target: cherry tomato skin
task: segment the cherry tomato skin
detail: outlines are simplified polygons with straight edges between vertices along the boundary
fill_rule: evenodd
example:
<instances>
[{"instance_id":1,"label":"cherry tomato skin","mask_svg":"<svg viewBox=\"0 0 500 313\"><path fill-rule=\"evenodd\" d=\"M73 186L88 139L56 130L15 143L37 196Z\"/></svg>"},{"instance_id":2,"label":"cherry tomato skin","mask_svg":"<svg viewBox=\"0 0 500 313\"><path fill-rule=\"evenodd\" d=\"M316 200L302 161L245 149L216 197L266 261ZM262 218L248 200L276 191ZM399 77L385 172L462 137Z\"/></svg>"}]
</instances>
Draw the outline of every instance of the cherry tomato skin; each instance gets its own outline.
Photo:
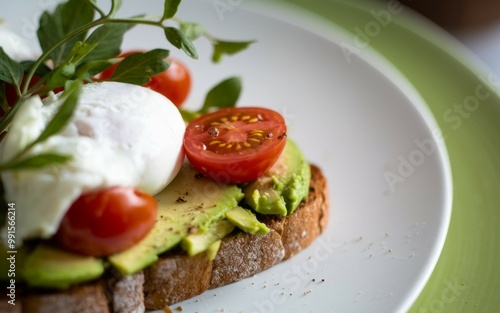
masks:
<instances>
[{"instance_id":1,"label":"cherry tomato skin","mask_svg":"<svg viewBox=\"0 0 500 313\"><path fill-rule=\"evenodd\" d=\"M90 256L107 256L124 250L132 246L146 236L156 222L157 214L157 205L154 198L136 189L128 187L111 187L111 188L94 191L82 195L74 202L64 217L55 236L57 242L67 250L80 254Z\"/></svg>"},{"instance_id":2,"label":"cherry tomato skin","mask_svg":"<svg viewBox=\"0 0 500 313\"><path fill-rule=\"evenodd\" d=\"M188 96L191 88L191 75L185 64L176 59L172 58L168 58L171 64L167 70L152 77L150 81L142 86L147 87L162 94L172 101L179 108L184 102ZM112 76L119 64L114 64L114 65L103 71L100 76L100 80L107 80ZM142 51L131 51L118 55L118 57L125 57L134 53L140 52Z\"/></svg>"},{"instance_id":3,"label":"cherry tomato skin","mask_svg":"<svg viewBox=\"0 0 500 313\"><path fill-rule=\"evenodd\" d=\"M177 60L170 58L168 59L171 63L167 70L151 78L150 82L146 83L144 86L156 91L162 94L172 101L179 108L184 102L189 94L191 86L191 76L186 66Z\"/></svg>"},{"instance_id":4,"label":"cherry tomato skin","mask_svg":"<svg viewBox=\"0 0 500 313\"><path fill-rule=\"evenodd\" d=\"M284 149L286 142L286 126L283 117L278 113L272 110L252 107L225 108L215 112L203 115L190 122L186 129L184 140L184 147L187 158L196 170L203 174L223 183L242 183L255 180L274 164Z\"/></svg>"}]
</instances>

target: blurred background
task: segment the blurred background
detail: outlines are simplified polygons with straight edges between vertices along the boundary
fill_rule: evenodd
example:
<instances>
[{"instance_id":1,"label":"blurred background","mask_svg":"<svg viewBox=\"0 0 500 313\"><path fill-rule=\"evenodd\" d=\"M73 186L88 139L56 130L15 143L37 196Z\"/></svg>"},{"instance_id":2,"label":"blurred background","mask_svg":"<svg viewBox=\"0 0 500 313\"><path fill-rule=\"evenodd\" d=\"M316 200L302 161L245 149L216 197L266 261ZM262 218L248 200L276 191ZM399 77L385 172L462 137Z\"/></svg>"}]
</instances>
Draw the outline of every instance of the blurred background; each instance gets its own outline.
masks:
<instances>
[{"instance_id":1,"label":"blurred background","mask_svg":"<svg viewBox=\"0 0 500 313\"><path fill-rule=\"evenodd\" d=\"M400 2L414 9L435 22L444 28L456 32L471 30L479 30L485 27L488 27L498 22L500 18L500 1L496 0L478 0L474 1L470 0L401 0Z\"/></svg>"},{"instance_id":2,"label":"blurred background","mask_svg":"<svg viewBox=\"0 0 500 313\"><path fill-rule=\"evenodd\" d=\"M494 72L500 76L500 0L400 0L400 2L426 17L453 35L468 47L473 52Z\"/></svg>"}]
</instances>

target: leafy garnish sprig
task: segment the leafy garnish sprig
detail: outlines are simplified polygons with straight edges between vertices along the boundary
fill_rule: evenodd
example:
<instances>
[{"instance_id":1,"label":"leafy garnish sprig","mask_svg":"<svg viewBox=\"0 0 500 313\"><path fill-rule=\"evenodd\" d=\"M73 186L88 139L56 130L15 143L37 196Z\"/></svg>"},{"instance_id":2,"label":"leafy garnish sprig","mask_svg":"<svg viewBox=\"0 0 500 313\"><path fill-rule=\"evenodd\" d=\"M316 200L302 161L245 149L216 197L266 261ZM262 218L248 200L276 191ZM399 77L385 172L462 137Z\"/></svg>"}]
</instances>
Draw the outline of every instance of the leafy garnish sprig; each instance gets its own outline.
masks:
<instances>
[{"instance_id":1,"label":"leafy garnish sprig","mask_svg":"<svg viewBox=\"0 0 500 313\"><path fill-rule=\"evenodd\" d=\"M163 13L160 17L138 16L127 18L117 18L116 14L121 5L121 0L111 0L111 8L106 12L98 6L96 0L69 0L58 5L53 12L46 11L42 13L37 34L42 53L38 59L15 63L0 46L0 107L3 112L0 122L0 134L4 133L24 101L34 94L43 95L60 88L65 90L61 98L63 103L42 134L12 159L0 164L0 171L25 168L35 168L69 161L70 156L53 154L29 155L30 148L46 140L64 128L70 120L77 102L83 82L91 82L96 75L116 62L121 62L110 80L140 85L144 84L153 76L166 70L169 65L167 58L171 51L163 49L156 49L142 53L136 53L123 58L117 58L125 33L136 25L146 25L162 28L167 41L193 59L198 59L198 53L192 41L201 37L208 39L213 45L212 61L219 62L223 55L231 55L247 48L253 41L236 42L220 40L208 33L200 24L184 21L175 17L181 0L165 0L163 4ZM234 101L238 98L241 86L238 78L231 78L218 85L209 93L201 110L196 113L183 111L183 115L190 118L212 107L225 107L227 102L213 103L215 98L219 100L222 89L228 88L229 102ZM14 89L17 97L16 103L8 104L5 95L5 88L8 84ZM171 21L177 24L178 28L166 25L165 21Z\"/></svg>"}]
</instances>

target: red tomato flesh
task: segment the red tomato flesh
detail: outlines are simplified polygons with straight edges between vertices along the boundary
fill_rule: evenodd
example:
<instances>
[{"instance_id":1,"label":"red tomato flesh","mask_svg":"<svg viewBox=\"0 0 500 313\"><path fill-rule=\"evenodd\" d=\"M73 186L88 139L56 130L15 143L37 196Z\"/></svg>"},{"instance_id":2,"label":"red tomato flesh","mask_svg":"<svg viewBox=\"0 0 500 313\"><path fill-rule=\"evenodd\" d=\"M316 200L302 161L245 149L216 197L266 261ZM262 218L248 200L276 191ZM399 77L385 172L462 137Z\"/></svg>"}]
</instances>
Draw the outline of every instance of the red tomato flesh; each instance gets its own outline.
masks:
<instances>
[{"instance_id":1,"label":"red tomato flesh","mask_svg":"<svg viewBox=\"0 0 500 313\"><path fill-rule=\"evenodd\" d=\"M72 205L64 217L61 223L55 238L65 249L79 254L91 256L107 256L124 250L132 246L146 236L156 222L157 206L154 198L136 189L128 187L112 187L110 188L87 193L79 197Z\"/></svg>"},{"instance_id":2,"label":"red tomato flesh","mask_svg":"<svg viewBox=\"0 0 500 313\"><path fill-rule=\"evenodd\" d=\"M189 94L191 87L191 74L185 65L178 60L173 58L167 58L170 63L169 68L165 71L152 77L150 81L143 85L144 86L162 94L174 103L179 108L184 102ZM109 80L120 63L117 63L102 72L99 78L102 80ZM140 51L131 51L118 55L118 57L125 57L134 53L142 52Z\"/></svg>"},{"instance_id":3,"label":"red tomato flesh","mask_svg":"<svg viewBox=\"0 0 500 313\"><path fill-rule=\"evenodd\" d=\"M252 107L225 108L215 112L203 115L191 121L186 130L184 140L184 146L187 157L195 169L201 173L223 183L241 183L255 180L274 164L285 147L286 141L286 126L283 117L275 111L263 108Z\"/></svg>"}]
</instances>

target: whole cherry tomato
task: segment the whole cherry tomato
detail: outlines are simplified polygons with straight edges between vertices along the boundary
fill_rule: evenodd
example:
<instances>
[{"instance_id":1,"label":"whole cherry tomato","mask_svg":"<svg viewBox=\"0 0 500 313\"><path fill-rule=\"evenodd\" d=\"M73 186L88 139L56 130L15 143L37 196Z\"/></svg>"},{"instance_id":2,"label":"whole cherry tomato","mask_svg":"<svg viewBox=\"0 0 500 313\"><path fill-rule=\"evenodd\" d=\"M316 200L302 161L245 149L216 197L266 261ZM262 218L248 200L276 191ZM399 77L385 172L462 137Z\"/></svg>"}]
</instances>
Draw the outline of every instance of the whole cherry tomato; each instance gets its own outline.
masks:
<instances>
[{"instance_id":1,"label":"whole cherry tomato","mask_svg":"<svg viewBox=\"0 0 500 313\"><path fill-rule=\"evenodd\" d=\"M169 68L165 71L152 77L150 81L142 86L150 88L162 94L172 101L178 108L182 105L189 94L191 86L191 76L189 71L185 65L178 60L173 58L167 58L170 64ZM112 80L112 76L119 64L117 63L102 72L100 76L100 80ZM118 55L118 57L125 57L134 53L137 53L141 51L131 51Z\"/></svg>"},{"instance_id":2,"label":"whole cherry tomato","mask_svg":"<svg viewBox=\"0 0 500 313\"><path fill-rule=\"evenodd\" d=\"M93 256L107 256L124 250L132 246L146 236L156 222L157 204L153 197L136 189L128 187L112 187L107 189L98 190L81 195L72 205L64 217L55 236L56 240L66 249L79 254Z\"/></svg>"}]
</instances>

